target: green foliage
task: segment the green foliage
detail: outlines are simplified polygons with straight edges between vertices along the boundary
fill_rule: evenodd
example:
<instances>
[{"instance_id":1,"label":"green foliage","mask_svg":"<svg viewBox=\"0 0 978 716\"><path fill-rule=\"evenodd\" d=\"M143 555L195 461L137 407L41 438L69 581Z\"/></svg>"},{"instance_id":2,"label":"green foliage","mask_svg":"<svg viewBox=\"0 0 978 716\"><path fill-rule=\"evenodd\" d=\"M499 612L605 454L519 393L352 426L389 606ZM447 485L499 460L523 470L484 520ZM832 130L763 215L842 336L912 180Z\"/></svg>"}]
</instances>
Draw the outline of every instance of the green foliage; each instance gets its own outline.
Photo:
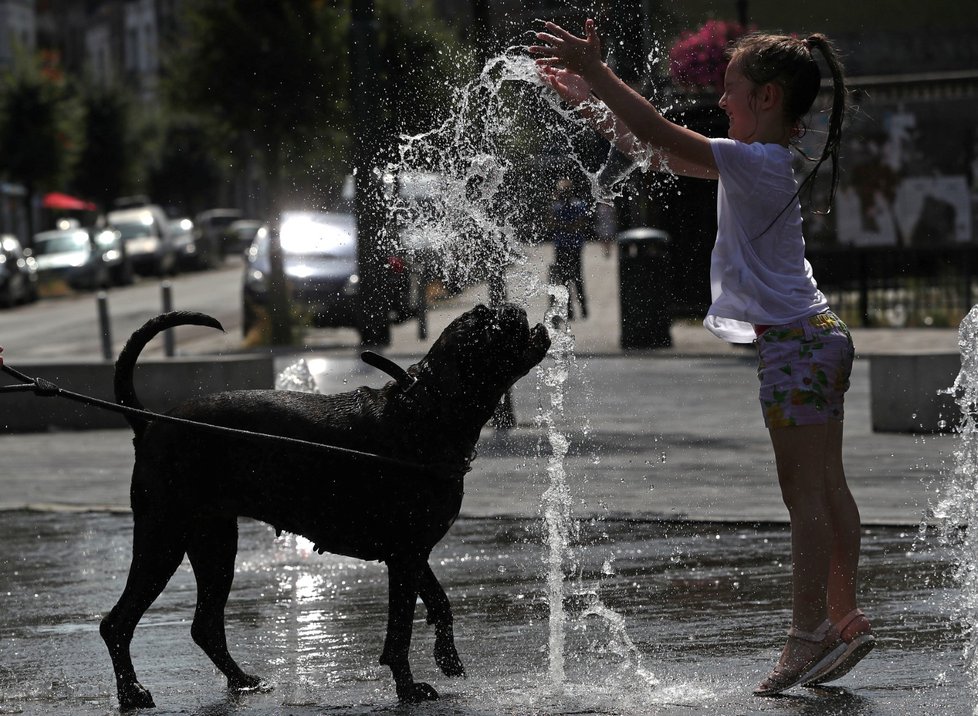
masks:
<instances>
[{"instance_id":1,"label":"green foliage","mask_svg":"<svg viewBox=\"0 0 978 716\"><path fill-rule=\"evenodd\" d=\"M188 7L188 33L183 46L167 65L167 99L174 108L207 116L222 130L226 149L259 161L276 201L281 203L326 202L325 196L338 188L352 165L352 132L362 122L373 122L392 146L400 133L428 130L447 107L459 73L468 65L463 50L446 25L435 16L430 0L419 0L406 8L402 0L376 0L379 77L369 91L376 93L380 106L379 117L352 117L350 109L351 0L330 3L319 0L284 0L270 4L261 0L201 0Z\"/></svg>"},{"instance_id":2,"label":"green foliage","mask_svg":"<svg viewBox=\"0 0 978 716\"><path fill-rule=\"evenodd\" d=\"M384 60L380 78L385 110L384 124L398 133L414 134L428 130L435 126L450 109L454 92L477 70L473 50L461 44L448 26L435 15L432 2L414 2L407 8L402 0L376 0L379 35L378 40Z\"/></svg>"},{"instance_id":3,"label":"green foliage","mask_svg":"<svg viewBox=\"0 0 978 716\"><path fill-rule=\"evenodd\" d=\"M104 207L108 207L112 200L126 192L129 184L133 151L130 140L131 115L129 98L121 88L89 84L82 89L80 100L84 117L80 155L71 185L73 191L83 197L94 201Z\"/></svg>"},{"instance_id":4,"label":"green foliage","mask_svg":"<svg viewBox=\"0 0 978 716\"><path fill-rule=\"evenodd\" d=\"M44 64L41 57L31 57L22 53L17 56L13 70L0 82L0 170L6 179L25 185L30 193L41 190L62 188L78 152L80 139L76 136L78 121L77 103L70 95L65 81L58 68L52 64Z\"/></svg>"},{"instance_id":5,"label":"green foliage","mask_svg":"<svg viewBox=\"0 0 978 716\"><path fill-rule=\"evenodd\" d=\"M288 177L279 166L283 159L300 163L315 146L316 152L327 156L339 154L343 137L343 111L347 71L341 28L341 15L336 9L306 0L287 0L271 3L260 0L202 0L188 8L188 35L183 49L173 57L168 69L167 96L174 108L209 116L223 129L229 144L245 133L249 149L265 159L269 181L279 189Z\"/></svg>"},{"instance_id":6,"label":"green foliage","mask_svg":"<svg viewBox=\"0 0 978 716\"><path fill-rule=\"evenodd\" d=\"M212 134L205 122L196 116L183 114L169 117L163 121L161 146L150 163L147 181L150 196L157 202L165 206L180 207L184 213L192 215L209 207L214 203L214 190L221 178L222 168L212 150L213 145Z\"/></svg>"}]
</instances>

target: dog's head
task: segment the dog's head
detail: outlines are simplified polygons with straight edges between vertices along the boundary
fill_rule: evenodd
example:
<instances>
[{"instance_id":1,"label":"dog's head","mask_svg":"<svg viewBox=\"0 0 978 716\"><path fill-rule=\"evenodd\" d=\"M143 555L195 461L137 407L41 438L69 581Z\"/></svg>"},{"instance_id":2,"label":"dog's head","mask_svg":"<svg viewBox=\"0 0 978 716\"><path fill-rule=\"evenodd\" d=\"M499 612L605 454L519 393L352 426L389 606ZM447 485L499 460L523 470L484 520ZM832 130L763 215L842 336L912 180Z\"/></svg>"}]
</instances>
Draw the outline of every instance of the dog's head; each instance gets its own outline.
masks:
<instances>
[{"instance_id":1,"label":"dog's head","mask_svg":"<svg viewBox=\"0 0 978 716\"><path fill-rule=\"evenodd\" d=\"M417 381L407 392L425 395L437 401L442 411L459 419L463 429L481 429L507 390L542 360L550 346L550 337L541 323L530 329L525 311L516 305L504 304L494 309L480 304L458 317L445 329L424 358L407 370Z\"/></svg>"}]
</instances>

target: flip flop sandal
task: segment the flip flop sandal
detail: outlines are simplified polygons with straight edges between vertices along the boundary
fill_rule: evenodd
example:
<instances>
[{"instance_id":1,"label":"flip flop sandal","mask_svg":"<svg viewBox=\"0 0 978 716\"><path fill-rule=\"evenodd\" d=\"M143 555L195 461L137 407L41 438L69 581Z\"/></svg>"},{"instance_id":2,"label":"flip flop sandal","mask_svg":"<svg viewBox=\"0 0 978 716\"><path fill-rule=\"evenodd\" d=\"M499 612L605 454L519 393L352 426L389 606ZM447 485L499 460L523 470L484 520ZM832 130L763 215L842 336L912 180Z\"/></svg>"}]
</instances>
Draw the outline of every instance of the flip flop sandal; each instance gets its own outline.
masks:
<instances>
[{"instance_id":1,"label":"flip flop sandal","mask_svg":"<svg viewBox=\"0 0 978 716\"><path fill-rule=\"evenodd\" d=\"M806 662L795 668L787 669L778 664L772 671L755 689L753 693L757 696L774 696L792 687L807 683L834 664L846 650L847 646L828 619L813 632L806 632L793 627L788 631L788 638L800 640L819 645L818 651Z\"/></svg>"},{"instance_id":2,"label":"flip flop sandal","mask_svg":"<svg viewBox=\"0 0 978 716\"><path fill-rule=\"evenodd\" d=\"M815 686L836 680L845 675L875 647L876 639L872 632L870 624L861 610L855 609L840 621L837 628L846 646L845 651L821 673L803 684L807 686ZM864 624L853 624L861 619Z\"/></svg>"}]
</instances>

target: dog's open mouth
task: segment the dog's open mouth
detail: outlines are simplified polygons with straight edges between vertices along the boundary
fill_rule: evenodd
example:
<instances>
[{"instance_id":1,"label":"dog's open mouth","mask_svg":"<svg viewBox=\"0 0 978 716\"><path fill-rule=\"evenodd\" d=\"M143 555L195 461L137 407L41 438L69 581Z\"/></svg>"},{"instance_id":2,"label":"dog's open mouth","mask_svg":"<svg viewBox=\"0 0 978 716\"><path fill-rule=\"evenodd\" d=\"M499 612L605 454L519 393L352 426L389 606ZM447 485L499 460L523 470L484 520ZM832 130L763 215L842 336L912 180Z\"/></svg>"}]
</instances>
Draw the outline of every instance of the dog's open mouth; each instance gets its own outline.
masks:
<instances>
[{"instance_id":1,"label":"dog's open mouth","mask_svg":"<svg viewBox=\"0 0 978 716\"><path fill-rule=\"evenodd\" d=\"M551 341L547 329L540 323L530 328L525 310L512 304L505 304L497 309L498 322L500 327L506 334L514 337L519 347L526 346L521 352L526 370L539 363L550 347Z\"/></svg>"},{"instance_id":2,"label":"dog's open mouth","mask_svg":"<svg viewBox=\"0 0 978 716\"><path fill-rule=\"evenodd\" d=\"M542 323L538 323L531 329L529 343L530 348L534 350L545 354L551 344L549 333L546 328Z\"/></svg>"}]
</instances>

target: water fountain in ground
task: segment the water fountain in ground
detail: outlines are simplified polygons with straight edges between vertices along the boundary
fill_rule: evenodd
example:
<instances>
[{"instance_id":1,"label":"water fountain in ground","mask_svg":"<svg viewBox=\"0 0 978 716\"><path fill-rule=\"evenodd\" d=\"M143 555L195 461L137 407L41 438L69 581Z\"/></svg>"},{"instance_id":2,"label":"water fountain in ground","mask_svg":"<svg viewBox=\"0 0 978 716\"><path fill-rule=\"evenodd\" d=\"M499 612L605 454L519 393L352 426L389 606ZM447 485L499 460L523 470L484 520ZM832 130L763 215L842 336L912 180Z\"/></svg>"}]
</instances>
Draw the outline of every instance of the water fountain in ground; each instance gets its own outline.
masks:
<instances>
[{"instance_id":1,"label":"water fountain in ground","mask_svg":"<svg viewBox=\"0 0 978 716\"><path fill-rule=\"evenodd\" d=\"M624 618L603 604L596 588L572 580L579 566L572 564L572 545L578 537L564 463L569 446L563 396L575 379L574 336L568 321L568 290L563 286L550 285L538 266L529 266L522 245L545 240L553 188L560 177L571 177L589 194L587 201L610 203L620 196L631 173L638 169L598 141L594 129L541 85L534 62L518 47L488 61L475 79L457 90L450 112L441 125L424 134L401 137L397 161L384 168L382 178L389 186L396 236L391 237L446 286L461 287L484 280L490 285L490 300L514 300L532 313L534 298L547 297L546 325L553 327L550 360L538 372L538 380L547 393L534 423L544 431L550 452L545 461L548 486L541 497L542 531L546 546L544 561L545 597L549 610L548 687L558 693L565 687L565 646L569 615L565 604L571 601L579 605L576 620L595 618L607 626L609 648L649 684L655 679L641 667L639 654L626 633ZM315 390L306 365L301 362L288 368L279 378L278 388L297 390ZM539 166L540 156L550 157L551 166ZM604 572L613 571L608 561Z\"/></svg>"},{"instance_id":2,"label":"water fountain in ground","mask_svg":"<svg viewBox=\"0 0 978 716\"><path fill-rule=\"evenodd\" d=\"M957 428L960 439L954 454L953 470L933 511L941 526L941 539L955 557L955 576L960 589L954 596L950 605L953 617L962 625L964 637L964 657L974 696L974 713L978 715L978 532L978 421L978 305L972 309L959 326L959 348L961 356L961 368L953 386L947 391L953 395L960 410L960 421Z\"/></svg>"},{"instance_id":3,"label":"water fountain in ground","mask_svg":"<svg viewBox=\"0 0 978 716\"><path fill-rule=\"evenodd\" d=\"M550 450L546 466L548 486L542 496L543 533L548 551L545 557L546 598L549 608L549 686L559 693L565 685L565 635L568 617L566 608L570 550L576 534L564 462L569 445L562 402L573 370L574 338L567 321L569 296L566 286L547 286L548 277L539 275L539 267L528 266L521 248L522 242L542 240L548 220L552 190L560 176L572 176L581 187L588 187L591 201L610 202L620 194L632 166L615 166L606 148L598 162L586 155L594 153L594 130L556 100L554 93L544 92L533 61L517 49L488 61L477 78L458 91L453 111L440 126L424 134L402 138L398 162L388 168L387 181L423 176L437 186L437 192L407 193L394 201L400 241L421 260L431 260L444 281L464 285L483 278L517 288L519 295L509 297L530 310L533 297L549 296L546 324L553 328L550 359L538 377L549 393L537 416L537 425L545 430ZM629 644L620 616L601 604L596 591L589 594L586 614L606 619L621 643ZM545 146L555 166L541 169L531 163ZM490 300L500 300L506 293L490 290Z\"/></svg>"}]
</instances>

